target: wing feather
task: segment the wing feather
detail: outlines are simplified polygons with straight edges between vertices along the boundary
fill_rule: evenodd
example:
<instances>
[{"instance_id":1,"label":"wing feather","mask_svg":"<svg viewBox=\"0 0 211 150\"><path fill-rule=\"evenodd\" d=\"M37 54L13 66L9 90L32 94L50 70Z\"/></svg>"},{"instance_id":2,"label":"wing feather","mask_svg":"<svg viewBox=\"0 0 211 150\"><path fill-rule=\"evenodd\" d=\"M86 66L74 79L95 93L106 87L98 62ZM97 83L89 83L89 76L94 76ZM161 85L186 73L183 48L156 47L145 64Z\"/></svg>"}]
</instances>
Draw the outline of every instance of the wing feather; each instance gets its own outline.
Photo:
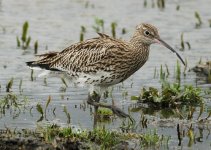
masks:
<instances>
[{"instance_id":1,"label":"wing feather","mask_svg":"<svg viewBox=\"0 0 211 150\"><path fill-rule=\"evenodd\" d=\"M42 66L42 68L49 70L58 71L58 70L67 72L70 74L76 72L80 73L81 72L89 73L87 72L95 72L99 70L104 70L111 71L114 69L112 60L114 60L117 56L123 54L123 50L124 51L128 50L128 45L123 42L120 40L115 39L111 38L107 35L101 33L97 33L101 36L100 37L91 39L81 42L74 44L60 52L54 53L44 54L40 56L43 58L30 64L35 65Z\"/></svg>"}]
</instances>

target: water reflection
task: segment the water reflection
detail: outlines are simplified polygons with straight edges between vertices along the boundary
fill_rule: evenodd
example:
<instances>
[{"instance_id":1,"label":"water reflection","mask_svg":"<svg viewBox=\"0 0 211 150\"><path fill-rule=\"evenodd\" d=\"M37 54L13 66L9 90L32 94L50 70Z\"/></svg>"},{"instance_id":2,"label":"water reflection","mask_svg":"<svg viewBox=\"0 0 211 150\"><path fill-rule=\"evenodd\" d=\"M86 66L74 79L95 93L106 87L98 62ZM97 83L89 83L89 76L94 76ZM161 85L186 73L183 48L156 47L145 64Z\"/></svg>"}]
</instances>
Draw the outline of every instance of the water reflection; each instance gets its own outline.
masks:
<instances>
[{"instance_id":1,"label":"water reflection","mask_svg":"<svg viewBox=\"0 0 211 150\"><path fill-rule=\"evenodd\" d=\"M192 147L194 144L201 143L205 140L207 140L210 134L210 128L203 128L199 126L196 126L192 124L188 125L190 126L183 124L177 124L177 132L178 142L178 146L182 146L183 145L184 147L185 141L187 138L188 140L187 147ZM204 134L205 132L205 136Z\"/></svg>"}]
</instances>

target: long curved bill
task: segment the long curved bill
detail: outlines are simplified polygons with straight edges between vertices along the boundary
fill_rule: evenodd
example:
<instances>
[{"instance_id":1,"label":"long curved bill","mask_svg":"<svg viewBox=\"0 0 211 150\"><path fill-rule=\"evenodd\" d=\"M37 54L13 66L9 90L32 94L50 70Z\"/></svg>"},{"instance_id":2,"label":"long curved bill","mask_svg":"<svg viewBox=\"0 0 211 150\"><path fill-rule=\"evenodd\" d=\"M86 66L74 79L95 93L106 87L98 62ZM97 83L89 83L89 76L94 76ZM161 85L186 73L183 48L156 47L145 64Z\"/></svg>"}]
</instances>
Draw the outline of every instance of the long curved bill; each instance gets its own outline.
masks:
<instances>
[{"instance_id":1,"label":"long curved bill","mask_svg":"<svg viewBox=\"0 0 211 150\"><path fill-rule=\"evenodd\" d=\"M155 42L160 44L164 46L170 50L174 53L176 53L177 57L180 59L184 66L185 66L185 63L181 56L169 45L161 39L160 38L156 38L155 41Z\"/></svg>"}]
</instances>

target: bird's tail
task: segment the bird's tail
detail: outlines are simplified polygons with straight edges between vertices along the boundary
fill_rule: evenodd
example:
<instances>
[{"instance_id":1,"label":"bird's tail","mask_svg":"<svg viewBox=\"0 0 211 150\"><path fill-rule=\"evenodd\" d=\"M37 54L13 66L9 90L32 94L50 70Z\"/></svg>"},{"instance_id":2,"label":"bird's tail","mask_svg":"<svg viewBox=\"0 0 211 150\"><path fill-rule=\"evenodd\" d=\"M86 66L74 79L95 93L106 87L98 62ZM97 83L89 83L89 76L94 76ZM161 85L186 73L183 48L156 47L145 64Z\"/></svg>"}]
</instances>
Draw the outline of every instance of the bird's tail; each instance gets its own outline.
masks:
<instances>
[{"instance_id":1,"label":"bird's tail","mask_svg":"<svg viewBox=\"0 0 211 150\"><path fill-rule=\"evenodd\" d=\"M37 64L32 64L37 61L28 61L30 62L26 62L26 65L30 67L32 67L32 68L37 66Z\"/></svg>"},{"instance_id":2,"label":"bird's tail","mask_svg":"<svg viewBox=\"0 0 211 150\"><path fill-rule=\"evenodd\" d=\"M51 52L49 53L42 54L40 55L36 55L39 59L40 57L40 59L36 61L32 61L26 62L26 65L33 69L37 68L42 69L54 71L61 71L55 68L52 68L50 67L52 58L57 55L58 52Z\"/></svg>"}]
</instances>

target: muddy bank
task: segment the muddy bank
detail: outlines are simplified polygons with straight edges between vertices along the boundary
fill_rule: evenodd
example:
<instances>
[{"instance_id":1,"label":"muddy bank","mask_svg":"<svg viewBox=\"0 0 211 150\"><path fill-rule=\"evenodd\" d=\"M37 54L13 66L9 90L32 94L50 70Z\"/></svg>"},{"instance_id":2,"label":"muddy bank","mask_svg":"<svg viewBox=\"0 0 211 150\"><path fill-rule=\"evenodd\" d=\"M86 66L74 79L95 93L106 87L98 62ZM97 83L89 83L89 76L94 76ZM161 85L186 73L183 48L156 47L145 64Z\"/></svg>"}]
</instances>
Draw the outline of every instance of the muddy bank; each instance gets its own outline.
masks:
<instances>
[{"instance_id":1,"label":"muddy bank","mask_svg":"<svg viewBox=\"0 0 211 150\"><path fill-rule=\"evenodd\" d=\"M3 150L18 150L16 149L27 150L29 149L34 150L82 150L91 149L95 150L102 149L110 149L121 150L125 149L129 150L136 149L140 149L140 144L138 139L141 135L135 135L137 136L131 134L125 135L127 134L121 135L123 137L117 141L117 137L120 137L120 133L106 131L108 135L105 135L108 137L97 137L101 135L102 136L106 136L101 133L99 133L92 131L87 132L87 135L82 133L68 133L68 135L66 135L62 134L62 130L59 134L57 129L52 126L48 129L53 129L53 130L46 134L45 130L43 133L30 130L26 131L26 130L19 131L1 130L0 139L0 149ZM110 138L111 141L110 141L106 138ZM111 135L114 135L115 137L111 137ZM103 131L104 130L99 130L99 132ZM115 142L112 141L114 140Z\"/></svg>"}]
</instances>

